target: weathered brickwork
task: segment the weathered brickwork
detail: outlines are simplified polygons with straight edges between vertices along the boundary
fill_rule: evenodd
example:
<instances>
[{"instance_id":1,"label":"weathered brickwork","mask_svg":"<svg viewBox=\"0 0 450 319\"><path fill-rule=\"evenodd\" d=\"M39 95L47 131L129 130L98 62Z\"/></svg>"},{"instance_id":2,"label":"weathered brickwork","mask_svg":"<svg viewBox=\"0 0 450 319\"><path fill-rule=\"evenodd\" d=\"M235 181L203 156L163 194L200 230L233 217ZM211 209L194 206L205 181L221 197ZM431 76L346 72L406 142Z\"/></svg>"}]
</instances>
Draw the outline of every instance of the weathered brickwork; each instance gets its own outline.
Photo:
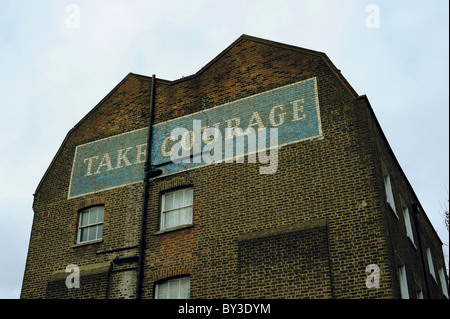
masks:
<instances>
[{"instance_id":1,"label":"weathered brickwork","mask_svg":"<svg viewBox=\"0 0 450 319\"><path fill-rule=\"evenodd\" d=\"M238 163L213 164L151 179L146 220L142 289L142 298L154 298L156 282L180 276L190 276L190 298L400 298L397 267L405 264L411 299L416 297L415 286L420 286L426 298L443 298L439 277L436 282L424 269L420 250L411 246L406 235L399 195L412 212L419 206L414 234L423 247L431 247L437 272L443 264L441 244L387 143L366 98L359 97L324 54L243 35L198 73L176 81L156 80L154 120L155 125L315 77L322 136L283 146L278 150L278 168L275 174L260 174L261 163ZM21 298L135 298L142 206L143 182L138 182L74 197L68 195L76 146L148 127L152 78L130 74L69 132L36 191L33 207L34 218ZM162 194L187 187L193 188L192 223L180 229L161 231ZM102 239L85 245L76 245L81 211L97 205L105 206ZM386 204L382 164L390 172L397 205L398 221ZM69 289L65 286L65 269L71 263L81 268L81 287ZM379 267L379 288L368 288L366 267L373 264Z\"/></svg>"}]
</instances>

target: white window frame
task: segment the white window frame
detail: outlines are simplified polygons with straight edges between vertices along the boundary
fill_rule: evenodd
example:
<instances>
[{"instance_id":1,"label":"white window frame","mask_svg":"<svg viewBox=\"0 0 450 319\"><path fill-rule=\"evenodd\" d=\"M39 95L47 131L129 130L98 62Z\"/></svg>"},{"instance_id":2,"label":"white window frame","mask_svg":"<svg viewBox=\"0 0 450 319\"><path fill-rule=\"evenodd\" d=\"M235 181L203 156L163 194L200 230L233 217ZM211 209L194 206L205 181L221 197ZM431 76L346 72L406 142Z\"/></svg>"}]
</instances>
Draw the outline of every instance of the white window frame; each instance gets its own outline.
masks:
<instances>
[{"instance_id":1,"label":"white window frame","mask_svg":"<svg viewBox=\"0 0 450 319\"><path fill-rule=\"evenodd\" d=\"M415 248L417 249L416 245L415 244L412 226L411 217L409 209L402 201L403 209L403 214L407 237L408 237Z\"/></svg>"},{"instance_id":2,"label":"white window frame","mask_svg":"<svg viewBox=\"0 0 450 319\"><path fill-rule=\"evenodd\" d=\"M434 266L433 260L430 247L428 247L427 249L426 247L426 252L429 269L429 271L433 278L436 282L437 284L437 281Z\"/></svg>"},{"instance_id":3,"label":"white window frame","mask_svg":"<svg viewBox=\"0 0 450 319\"><path fill-rule=\"evenodd\" d=\"M101 241L103 236L104 211L104 205L97 205L99 206L94 206L81 210L79 214L79 218L77 234L77 244L82 244L94 242ZM84 215L93 213L95 211L97 217L94 222L82 225L82 220ZM89 239L82 241L82 231L89 228L89 231L95 229L95 235L93 239ZM98 214L101 211L101 220L98 219ZM100 233L99 231L100 228Z\"/></svg>"},{"instance_id":4,"label":"white window frame","mask_svg":"<svg viewBox=\"0 0 450 319\"><path fill-rule=\"evenodd\" d=\"M409 295L407 279L406 274L406 269L404 265L402 265L398 267L398 280L399 278L400 291L401 299L408 299L410 298Z\"/></svg>"},{"instance_id":5,"label":"white window frame","mask_svg":"<svg viewBox=\"0 0 450 319\"><path fill-rule=\"evenodd\" d=\"M193 194L193 190L192 186L187 188L183 188L168 192L162 194L161 201L161 214L160 227L160 231L162 231L180 228L192 225L192 220ZM178 210L182 215L182 210L186 209L189 211L187 213L188 215L185 222L174 225L167 227L166 222L166 213L176 213ZM183 205L175 207L175 194L179 194L182 193L183 199ZM169 195L173 195L172 209L166 209L167 205L166 201ZM191 194L191 201L188 203L186 203L186 197L189 191Z\"/></svg>"},{"instance_id":6,"label":"white window frame","mask_svg":"<svg viewBox=\"0 0 450 319\"><path fill-rule=\"evenodd\" d=\"M447 298L448 299L449 297L448 292L447 283L445 279L445 275L444 271L445 271L443 267L440 267L438 271L441 285L441 288L443 293Z\"/></svg>"},{"instance_id":7,"label":"white window frame","mask_svg":"<svg viewBox=\"0 0 450 319\"><path fill-rule=\"evenodd\" d=\"M391 208L398 220L399 218L397 214L394 197L392 189L392 186L390 176L389 174L385 173L384 176L384 182L386 198L387 202Z\"/></svg>"},{"instance_id":8,"label":"white window frame","mask_svg":"<svg viewBox=\"0 0 450 319\"><path fill-rule=\"evenodd\" d=\"M155 299L190 299L190 276L181 276L183 277L170 278L156 283L155 286ZM162 295L163 286L168 292ZM185 290L187 285L187 291L183 291L183 287Z\"/></svg>"},{"instance_id":9,"label":"white window frame","mask_svg":"<svg viewBox=\"0 0 450 319\"><path fill-rule=\"evenodd\" d=\"M417 290L417 291L416 295L417 299L424 299L423 292L422 290Z\"/></svg>"}]
</instances>

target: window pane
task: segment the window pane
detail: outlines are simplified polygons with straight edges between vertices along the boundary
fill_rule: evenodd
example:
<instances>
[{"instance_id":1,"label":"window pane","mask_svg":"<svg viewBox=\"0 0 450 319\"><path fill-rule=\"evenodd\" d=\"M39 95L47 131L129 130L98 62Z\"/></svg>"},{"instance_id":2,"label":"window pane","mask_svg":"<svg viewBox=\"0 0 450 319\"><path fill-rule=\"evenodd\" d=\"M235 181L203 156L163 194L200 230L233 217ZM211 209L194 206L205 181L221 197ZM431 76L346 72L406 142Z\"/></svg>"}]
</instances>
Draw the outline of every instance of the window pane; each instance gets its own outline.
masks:
<instances>
[{"instance_id":1,"label":"window pane","mask_svg":"<svg viewBox=\"0 0 450 319\"><path fill-rule=\"evenodd\" d=\"M184 206L192 205L193 203L193 189L191 188L185 190L184 202Z\"/></svg>"},{"instance_id":2,"label":"window pane","mask_svg":"<svg viewBox=\"0 0 450 319\"><path fill-rule=\"evenodd\" d=\"M93 224L97 222L97 208L94 208L89 210L89 224Z\"/></svg>"},{"instance_id":3,"label":"window pane","mask_svg":"<svg viewBox=\"0 0 450 319\"><path fill-rule=\"evenodd\" d=\"M169 296L168 294L169 299L178 299L180 294L179 293L179 287L180 289L179 281L180 283L179 279L173 279L168 282L169 284L169 292L168 290Z\"/></svg>"},{"instance_id":4,"label":"window pane","mask_svg":"<svg viewBox=\"0 0 450 319\"><path fill-rule=\"evenodd\" d=\"M88 241L96 239L96 236L97 226L92 226L94 227L90 227L86 228L88 229Z\"/></svg>"},{"instance_id":5,"label":"window pane","mask_svg":"<svg viewBox=\"0 0 450 319\"><path fill-rule=\"evenodd\" d=\"M180 224L188 224L192 223L192 207L187 207L180 210Z\"/></svg>"},{"instance_id":6,"label":"window pane","mask_svg":"<svg viewBox=\"0 0 450 319\"><path fill-rule=\"evenodd\" d=\"M102 238L103 224L101 224L97 226L97 235L96 239L100 239Z\"/></svg>"},{"instance_id":7,"label":"window pane","mask_svg":"<svg viewBox=\"0 0 450 319\"><path fill-rule=\"evenodd\" d=\"M83 212L81 216L80 226L84 226L88 224L89 216L89 211L85 212Z\"/></svg>"},{"instance_id":8,"label":"window pane","mask_svg":"<svg viewBox=\"0 0 450 319\"><path fill-rule=\"evenodd\" d=\"M186 299L190 298L190 277L182 277L184 278L180 278L180 299Z\"/></svg>"},{"instance_id":9,"label":"window pane","mask_svg":"<svg viewBox=\"0 0 450 319\"><path fill-rule=\"evenodd\" d=\"M170 212L164 213L165 217L165 221L164 226L166 228L168 228L176 226L180 224L180 214L179 210L175 210Z\"/></svg>"},{"instance_id":10,"label":"window pane","mask_svg":"<svg viewBox=\"0 0 450 319\"><path fill-rule=\"evenodd\" d=\"M183 195L184 191L182 190L181 190L174 193L175 199L174 208L182 207L183 205Z\"/></svg>"},{"instance_id":11,"label":"window pane","mask_svg":"<svg viewBox=\"0 0 450 319\"><path fill-rule=\"evenodd\" d=\"M103 222L104 216L104 208L103 206L99 206L98 209L97 222Z\"/></svg>"},{"instance_id":12,"label":"window pane","mask_svg":"<svg viewBox=\"0 0 450 319\"><path fill-rule=\"evenodd\" d=\"M190 298L190 277L182 277L168 280L157 284L156 287L156 291L155 298L158 299L181 299L179 298L185 299Z\"/></svg>"},{"instance_id":13,"label":"window pane","mask_svg":"<svg viewBox=\"0 0 450 319\"><path fill-rule=\"evenodd\" d=\"M87 241L88 235L88 230L87 228L83 228L82 230L81 228L80 241L81 242Z\"/></svg>"},{"instance_id":14,"label":"window pane","mask_svg":"<svg viewBox=\"0 0 450 319\"><path fill-rule=\"evenodd\" d=\"M164 282L164 283L157 284L157 294L156 299L168 299L168 286L169 286L168 282Z\"/></svg>"},{"instance_id":15,"label":"window pane","mask_svg":"<svg viewBox=\"0 0 450 319\"><path fill-rule=\"evenodd\" d=\"M169 194L164 196L164 201L165 199L164 205L164 209L165 211L173 209L173 193L171 193Z\"/></svg>"}]
</instances>

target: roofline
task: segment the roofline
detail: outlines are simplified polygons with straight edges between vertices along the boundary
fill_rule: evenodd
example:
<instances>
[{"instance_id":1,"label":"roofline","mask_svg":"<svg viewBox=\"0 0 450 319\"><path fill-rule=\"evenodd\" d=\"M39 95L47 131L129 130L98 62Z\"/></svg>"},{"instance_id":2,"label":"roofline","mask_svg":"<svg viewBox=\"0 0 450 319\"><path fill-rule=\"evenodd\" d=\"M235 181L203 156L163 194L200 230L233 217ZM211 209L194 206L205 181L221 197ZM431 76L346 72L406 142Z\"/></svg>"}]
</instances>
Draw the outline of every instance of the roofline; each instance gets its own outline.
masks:
<instances>
[{"instance_id":1,"label":"roofline","mask_svg":"<svg viewBox=\"0 0 450 319\"><path fill-rule=\"evenodd\" d=\"M356 92L331 61L325 53L281 43L243 34L212 60L197 72L195 74L173 81L156 78L157 83L165 85L174 85L184 81L190 80L199 76L213 65L217 61L241 41L245 40L249 40L254 42L294 51L306 54L314 55L320 57L354 98L358 98L358 94ZM150 82L152 78L148 76L132 73L131 72L126 76L92 109L68 132L62 143L49 166L40 181L33 195L37 194L44 181L53 165L73 131L77 129L92 113L96 111L99 106L106 100L130 77L134 77L149 81Z\"/></svg>"},{"instance_id":2,"label":"roofline","mask_svg":"<svg viewBox=\"0 0 450 319\"><path fill-rule=\"evenodd\" d=\"M344 86L347 89L354 99L358 97L357 93L349 83L343 76L340 71L332 62L325 53L282 43L264 39L244 34L243 34L218 55L196 73L192 75L188 76L172 81L171 84L176 84L180 82L189 80L195 78L199 76L209 68L218 60L240 42L245 39L245 40L249 40L254 42L272 46L277 47L282 49L295 51L301 53L312 55L320 57L336 76L337 78Z\"/></svg>"},{"instance_id":3,"label":"roofline","mask_svg":"<svg viewBox=\"0 0 450 319\"><path fill-rule=\"evenodd\" d=\"M125 76L104 98L96 104L96 106L89 111L66 135L58 150L36 188L35 193L32 195L35 196L39 190L52 167L70 136L88 117L100 107L102 103L108 99L119 87L131 77L136 77L145 80L151 81L152 78L147 76L136 74L130 72L130 73ZM159 80L164 83L169 82L166 80Z\"/></svg>"}]
</instances>

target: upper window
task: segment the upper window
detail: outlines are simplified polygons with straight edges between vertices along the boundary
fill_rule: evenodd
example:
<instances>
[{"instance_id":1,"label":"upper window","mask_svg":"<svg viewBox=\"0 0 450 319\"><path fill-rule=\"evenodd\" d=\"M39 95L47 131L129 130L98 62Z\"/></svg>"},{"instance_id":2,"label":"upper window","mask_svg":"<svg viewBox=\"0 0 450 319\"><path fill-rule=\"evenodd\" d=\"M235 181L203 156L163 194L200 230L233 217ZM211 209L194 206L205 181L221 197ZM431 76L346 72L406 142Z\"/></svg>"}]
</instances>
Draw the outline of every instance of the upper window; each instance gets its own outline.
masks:
<instances>
[{"instance_id":1,"label":"upper window","mask_svg":"<svg viewBox=\"0 0 450 319\"><path fill-rule=\"evenodd\" d=\"M79 224L78 229L77 243L82 243L94 241L102 239L103 226L104 214L104 206L95 206L86 209L80 212Z\"/></svg>"},{"instance_id":2,"label":"upper window","mask_svg":"<svg viewBox=\"0 0 450 319\"><path fill-rule=\"evenodd\" d=\"M432 257L431 250L428 246L428 248L426 248L426 252L428 263L430 273L436 282L436 276L434 268L433 258Z\"/></svg>"},{"instance_id":3,"label":"upper window","mask_svg":"<svg viewBox=\"0 0 450 319\"><path fill-rule=\"evenodd\" d=\"M192 224L192 216L193 194L193 188L185 188L174 191L166 193L162 195L161 208L161 230L163 230L179 226Z\"/></svg>"},{"instance_id":4,"label":"upper window","mask_svg":"<svg viewBox=\"0 0 450 319\"><path fill-rule=\"evenodd\" d=\"M386 196L387 202L390 206L397 217L398 218L396 211L394 199L391 182L390 175L386 174L384 176L384 181Z\"/></svg>"},{"instance_id":5,"label":"upper window","mask_svg":"<svg viewBox=\"0 0 450 319\"><path fill-rule=\"evenodd\" d=\"M407 237L410 239L414 246L415 246L414 238L412 229L412 225L410 217L409 209L407 207L403 207L403 214L406 230Z\"/></svg>"},{"instance_id":6,"label":"upper window","mask_svg":"<svg viewBox=\"0 0 450 319\"><path fill-rule=\"evenodd\" d=\"M155 285L155 299L190 299L190 278L191 277L187 276L166 280L160 282Z\"/></svg>"}]
</instances>

